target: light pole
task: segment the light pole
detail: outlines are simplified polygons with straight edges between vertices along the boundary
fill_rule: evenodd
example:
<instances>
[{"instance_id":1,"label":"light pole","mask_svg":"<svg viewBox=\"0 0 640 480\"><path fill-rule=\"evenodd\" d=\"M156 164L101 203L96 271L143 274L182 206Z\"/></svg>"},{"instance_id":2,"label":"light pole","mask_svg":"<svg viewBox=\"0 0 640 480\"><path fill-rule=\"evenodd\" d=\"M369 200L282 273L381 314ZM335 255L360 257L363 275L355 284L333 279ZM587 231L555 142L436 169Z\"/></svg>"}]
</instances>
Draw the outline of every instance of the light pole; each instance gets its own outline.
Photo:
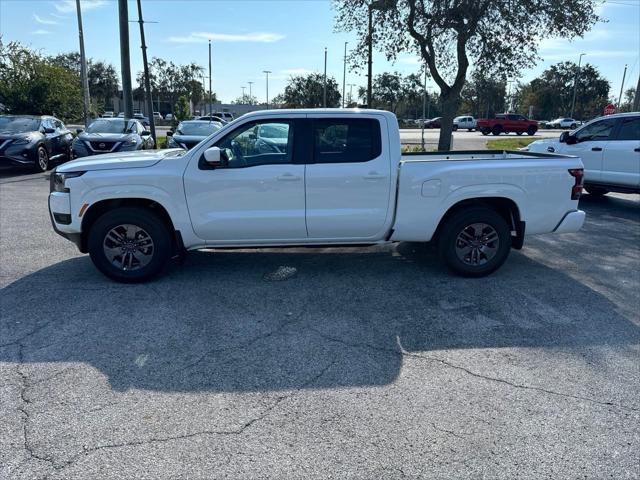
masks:
<instances>
[{"instance_id":1,"label":"light pole","mask_svg":"<svg viewBox=\"0 0 640 480\"><path fill-rule=\"evenodd\" d=\"M241 96L243 104L246 104L245 91L246 87L245 86L241 86L242 92L242 98Z\"/></svg>"},{"instance_id":2,"label":"light pole","mask_svg":"<svg viewBox=\"0 0 640 480\"><path fill-rule=\"evenodd\" d=\"M128 9L128 4L126 0L118 0L119 22L120 45L121 63L121 70L124 108L124 117L126 120L133 118L133 105L131 77L129 42Z\"/></svg>"},{"instance_id":3,"label":"light pole","mask_svg":"<svg viewBox=\"0 0 640 480\"><path fill-rule=\"evenodd\" d=\"M249 103L251 106L252 102L252 84L255 82L250 81L248 82L249 88Z\"/></svg>"},{"instance_id":4,"label":"light pole","mask_svg":"<svg viewBox=\"0 0 640 480\"><path fill-rule=\"evenodd\" d=\"M153 103L152 99L148 64L147 57L147 48L145 40L144 27L144 23L142 13L141 0L137 0L138 17L141 39L141 46L143 58L144 81L145 87L145 99L146 107L149 120L151 135L155 142L157 139L155 125L155 119L153 113Z\"/></svg>"},{"instance_id":5,"label":"light pole","mask_svg":"<svg viewBox=\"0 0 640 480\"><path fill-rule=\"evenodd\" d=\"M425 151L425 143L424 132L426 117L425 119L426 114L427 92L427 85L426 87L427 79L427 65L425 65L424 81L423 88L423 107L422 111L421 134L421 138L422 150Z\"/></svg>"},{"instance_id":6,"label":"light pole","mask_svg":"<svg viewBox=\"0 0 640 480\"><path fill-rule=\"evenodd\" d=\"M273 72L266 70L265 70L262 72L266 74L266 101L267 109L269 109L269 74Z\"/></svg>"},{"instance_id":7,"label":"light pole","mask_svg":"<svg viewBox=\"0 0 640 480\"><path fill-rule=\"evenodd\" d=\"M352 90L354 86L356 86L357 85L352 83L347 85L350 86L349 100L348 105L352 103L353 103L352 94Z\"/></svg>"},{"instance_id":8,"label":"light pole","mask_svg":"<svg viewBox=\"0 0 640 480\"><path fill-rule=\"evenodd\" d=\"M76 4L78 27L81 62L81 77L83 89L84 107L84 113L85 127L88 127L90 120L90 102L88 78L87 65L84 46L83 31L80 0L76 0Z\"/></svg>"},{"instance_id":9,"label":"light pole","mask_svg":"<svg viewBox=\"0 0 640 480\"><path fill-rule=\"evenodd\" d=\"M327 68L327 49L325 46L324 53L324 66L323 87L323 108L327 108L327 76L326 72Z\"/></svg>"},{"instance_id":10,"label":"light pole","mask_svg":"<svg viewBox=\"0 0 640 480\"><path fill-rule=\"evenodd\" d=\"M620 109L622 93L623 93L624 84L625 82L627 69L628 65L626 63L625 65L622 82L620 92L617 106L618 110Z\"/></svg>"},{"instance_id":11,"label":"light pole","mask_svg":"<svg viewBox=\"0 0 640 480\"><path fill-rule=\"evenodd\" d=\"M582 57L586 55L586 53L581 53L579 57L579 60L578 67L574 81L574 89L572 103L570 115L570 118L573 118L575 106L576 95L577 87L577 83L580 72L581 65L581 61Z\"/></svg>"},{"instance_id":12,"label":"light pole","mask_svg":"<svg viewBox=\"0 0 640 480\"><path fill-rule=\"evenodd\" d=\"M210 39L208 43L209 63L209 96L208 100L209 106L209 115L213 114L212 113L212 69L211 48L211 41Z\"/></svg>"},{"instance_id":13,"label":"light pole","mask_svg":"<svg viewBox=\"0 0 640 480\"><path fill-rule=\"evenodd\" d=\"M348 42L344 42L344 58L343 75L343 79L342 100L342 108L345 108L345 101L346 101L345 97L346 75L347 50L347 46Z\"/></svg>"},{"instance_id":14,"label":"light pole","mask_svg":"<svg viewBox=\"0 0 640 480\"><path fill-rule=\"evenodd\" d=\"M508 102L507 109L507 113L510 113L512 108L511 88L511 84L514 83L514 80L507 80L507 92Z\"/></svg>"}]
</instances>

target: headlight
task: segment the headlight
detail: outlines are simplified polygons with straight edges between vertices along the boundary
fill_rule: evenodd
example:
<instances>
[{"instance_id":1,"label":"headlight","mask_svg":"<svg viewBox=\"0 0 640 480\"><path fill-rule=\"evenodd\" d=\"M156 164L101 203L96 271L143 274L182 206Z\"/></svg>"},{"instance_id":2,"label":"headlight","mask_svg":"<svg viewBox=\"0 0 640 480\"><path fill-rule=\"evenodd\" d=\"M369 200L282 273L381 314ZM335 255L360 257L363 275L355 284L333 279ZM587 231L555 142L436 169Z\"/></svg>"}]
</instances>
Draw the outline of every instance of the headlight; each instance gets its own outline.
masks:
<instances>
[{"instance_id":1,"label":"headlight","mask_svg":"<svg viewBox=\"0 0 640 480\"><path fill-rule=\"evenodd\" d=\"M132 138L123 143L126 145L137 145L138 142L137 141L135 138Z\"/></svg>"},{"instance_id":2,"label":"headlight","mask_svg":"<svg viewBox=\"0 0 640 480\"><path fill-rule=\"evenodd\" d=\"M53 171L50 178L50 192L69 192L69 189L65 186L66 179L78 177L84 174L86 172L74 172L60 173Z\"/></svg>"},{"instance_id":3,"label":"headlight","mask_svg":"<svg viewBox=\"0 0 640 480\"><path fill-rule=\"evenodd\" d=\"M32 141L30 137L23 137L21 138L20 138L13 140L12 144L15 145L26 145L30 143Z\"/></svg>"},{"instance_id":4,"label":"headlight","mask_svg":"<svg viewBox=\"0 0 640 480\"><path fill-rule=\"evenodd\" d=\"M172 138L174 137L170 137L167 143L168 147L171 148L178 148L179 146L177 142Z\"/></svg>"}]
</instances>

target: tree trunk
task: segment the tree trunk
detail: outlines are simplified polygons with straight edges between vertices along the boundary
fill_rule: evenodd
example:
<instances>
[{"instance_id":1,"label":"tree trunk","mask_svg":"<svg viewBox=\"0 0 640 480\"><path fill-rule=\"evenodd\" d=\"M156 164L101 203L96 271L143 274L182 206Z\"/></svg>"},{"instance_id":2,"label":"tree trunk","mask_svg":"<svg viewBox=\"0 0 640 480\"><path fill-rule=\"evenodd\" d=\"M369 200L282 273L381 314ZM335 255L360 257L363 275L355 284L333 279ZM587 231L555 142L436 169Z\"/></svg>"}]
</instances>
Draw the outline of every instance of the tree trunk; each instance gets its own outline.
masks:
<instances>
[{"instance_id":1,"label":"tree trunk","mask_svg":"<svg viewBox=\"0 0 640 480\"><path fill-rule=\"evenodd\" d=\"M459 92L454 92L452 91L446 94L441 94L441 103L442 113L440 133L438 144L438 151L444 151L451 150L451 143L453 122L458 110L460 102Z\"/></svg>"}]
</instances>

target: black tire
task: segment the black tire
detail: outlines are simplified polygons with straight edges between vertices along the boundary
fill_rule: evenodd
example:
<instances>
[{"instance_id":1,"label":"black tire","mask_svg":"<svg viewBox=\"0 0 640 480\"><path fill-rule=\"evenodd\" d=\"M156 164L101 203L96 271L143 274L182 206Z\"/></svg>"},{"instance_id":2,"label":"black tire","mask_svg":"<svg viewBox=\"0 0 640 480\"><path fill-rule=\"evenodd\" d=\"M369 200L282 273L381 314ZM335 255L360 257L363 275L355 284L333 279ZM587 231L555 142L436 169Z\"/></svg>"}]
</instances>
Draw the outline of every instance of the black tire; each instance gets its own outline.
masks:
<instances>
[{"instance_id":1,"label":"black tire","mask_svg":"<svg viewBox=\"0 0 640 480\"><path fill-rule=\"evenodd\" d=\"M516 134L519 136L523 134L525 132L520 131L516 131Z\"/></svg>"},{"instance_id":2,"label":"black tire","mask_svg":"<svg viewBox=\"0 0 640 480\"><path fill-rule=\"evenodd\" d=\"M489 135L490 132L491 134L491 130L487 128L482 128L481 131L482 135L486 136Z\"/></svg>"},{"instance_id":3,"label":"black tire","mask_svg":"<svg viewBox=\"0 0 640 480\"><path fill-rule=\"evenodd\" d=\"M586 186L585 189L591 196L597 197L601 197L609 193L610 192L606 188L593 186Z\"/></svg>"},{"instance_id":4,"label":"black tire","mask_svg":"<svg viewBox=\"0 0 640 480\"><path fill-rule=\"evenodd\" d=\"M535 126L531 125L527 128L527 133L529 136L533 136L537 132L537 128Z\"/></svg>"},{"instance_id":5,"label":"black tire","mask_svg":"<svg viewBox=\"0 0 640 480\"><path fill-rule=\"evenodd\" d=\"M497 125L493 127L491 131L492 135L497 136L501 134L503 130L502 127L503 126Z\"/></svg>"},{"instance_id":6,"label":"black tire","mask_svg":"<svg viewBox=\"0 0 640 480\"><path fill-rule=\"evenodd\" d=\"M46 172L49 166L49 158L48 154L44 145L40 145L36 151L36 156L34 165L34 169L38 172Z\"/></svg>"},{"instance_id":7,"label":"black tire","mask_svg":"<svg viewBox=\"0 0 640 480\"><path fill-rule=\"evenodd\" d=\"M457 125L453 125L452 129L453 131L457 131L458 130L458 126Z\"/></svg>"},{"instance_id":8,"label":"black tire","mask_svg":"<svg viewBox=\"0 0 640 480\"><path fill-rule=\"evenodd\" d=\"M504 218L495 211L486 207L472 207L458 212L449 217L441 227L438 238L438 250L440 256L449 269L459 275L467 277L480 277L485 276L495 271L506 261L511 249L511 238L510 229ZM496 251L490 259L486 258L484 251L478 253L478 260L474 265L472 261L467 262L460 258L457 249L460 245L459 237L474 224L484 224L490 227L497 236L497 242L488 242L488 245L481 245L482 249L492 245Z\"/></svg>"},{"instance_id":9,"label":"black tire","mask_svg":"<svg viewBox=\"0 0 640 480\"><path fill-rule=\"evenodd\" d=\"M90 256L96 268L106 276L116 281L126 283L134 283L146 281L161 273L170 258L172 246L171 234L162 220L152 210L134 207L124 207L110 210L97 219L88 234L88 244ZM124 224L130 224L142 230L146 235L139 238L146 240L149 236L152 242L150 249L144 249L149 253L144 255L147 262L144 266L138 265L130 270L116 266L106 255L104 245L108 233ZM122 256L120 262L124 264L126 257ZM128 262L137 261L138 256ZM136 251L142 252L143 248Z\"/></svg>"},{"instance_id":10,"label":"black tire","mask_svg":"<svg viewBox=\"0 0 640 480\"><path fill-rule=\"evenodd\" d=\"M570 128L573 130L577 128L577 125L574 123L572 123Z\"/></svg>"}]
</instances>

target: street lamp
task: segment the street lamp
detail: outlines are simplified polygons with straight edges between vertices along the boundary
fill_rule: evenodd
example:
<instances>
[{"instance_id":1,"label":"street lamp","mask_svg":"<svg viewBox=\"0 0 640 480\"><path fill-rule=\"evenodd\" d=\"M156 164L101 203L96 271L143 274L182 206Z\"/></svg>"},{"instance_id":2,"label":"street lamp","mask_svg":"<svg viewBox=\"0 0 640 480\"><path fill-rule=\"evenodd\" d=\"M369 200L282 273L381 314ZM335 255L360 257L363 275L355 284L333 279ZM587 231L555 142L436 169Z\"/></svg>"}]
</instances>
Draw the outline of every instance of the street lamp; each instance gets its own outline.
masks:
<instances>
[{"instance_id":1,"label":"street lamp","mask_svg":"<svg viewBox=\"0 0 640 480\"><path fill-rule=\"evenodd\" d=\"M345 101L346 103L345 95L346 73L347 51L347 46L348 42L344 42L344 58L343 75L343 79L342 100L342 108L345 108Z\"/></svg>"},{"instance_id":2,"label":"street lamp","mask_svg":"<svg viewBox=\"0 0 640 480\"><path fill-rule=\"evenodd\" d=\"M351 104L353 102L352 95L352 88L357 85L352 83L347 85L350 86L349 99L349 101L347 105Z\"/></svg>"},{"instance_id":3,"label":"street lamp","mask_svg":"<svg viewBox=\"0 0 640 480\"><path fill-rule=\"evenodd\" d=\"M245 91L246 87L245 86L241 86L242 92L242 98L241 96L243 104L246 104Z\"/></svg>"},{"instance_id":4,"label":"street lamp","mask_svg":"<svg viewBox=\"0 0 640 480\"><path fill-rule=\"evenodd\" d=\"M368 14L368 36L367 41L368 57L367 78L368 76L367 91L367 104L368 108L371 108L372 94L372 57L373 35L373 10L378 10L383 11L393 9L396 7L397 0L372 0L367 4Z\"/></svg>"},{"instance_id":5,"label":"street lamp","mask_svg":"<svg viewBox=\"0 0 640 480\"><path fill-rule=\"evenodd\" d=\"M573 118L575 106L576 95L577 87L577 83L580 72L581 65L581 61L582 57L586 55L586 53L581 53L579 57L579 62L578 67L574 81L574 89L572 103L571 109L570 118Z\"/></svg>"},{"instance_id":6,"label":"street lamp","mask_svg":"<svg viewBox=\"0 0 640 480\"><path fill-rule=\"evenodd\" d=\"M249 103L251 106L252 102L252 84L255 82L250 81L248 82L249 88Z\"/></svg>"},{"instance_id":7,"label":"street lamp","mask_svg":"<svg viewBox=\"0 0 640 480\"><path fill-rule=\"evenodd\" d=\"M269 74L273 72L266 70L265 70L262 72L266 74L266 101L267 109L269 109Z\"/></svg>"}]
</instances>

